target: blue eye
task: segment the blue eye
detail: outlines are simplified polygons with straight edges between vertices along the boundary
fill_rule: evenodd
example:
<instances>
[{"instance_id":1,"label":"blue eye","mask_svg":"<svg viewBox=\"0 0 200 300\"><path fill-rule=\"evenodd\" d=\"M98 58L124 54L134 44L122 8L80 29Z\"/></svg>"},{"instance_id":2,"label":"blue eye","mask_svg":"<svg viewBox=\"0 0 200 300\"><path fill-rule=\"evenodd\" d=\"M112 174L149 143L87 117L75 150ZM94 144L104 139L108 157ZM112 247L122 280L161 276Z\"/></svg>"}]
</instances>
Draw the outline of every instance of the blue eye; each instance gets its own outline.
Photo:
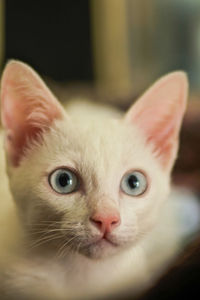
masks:
<instances>
[{"instance_id":1,"label":"blue eye","mask_svg":"<svg viewBox=\"0 0 200 300\"><path fill-rule=\"evenodd\" d=\"M138 196L142 194L146 191L147 187L147 180L144 174L138 171L135 171L124 175L121 182L121 190L125 193L131 196Z\"/></svg>"},{"instance_id":2,"label":"blue eye","mask_svg":"<svg viewBox=\"0 0 200 300\"><path fill-rule=\"evenodd\" d=\"M50 174L49 179L50 187L51 185L52 189L58 193L63 194L68 194L76 190L78 186L78 181L77 177L72 171L67 169L62 168L56 170Z\"/></svg>"}]
</instances>

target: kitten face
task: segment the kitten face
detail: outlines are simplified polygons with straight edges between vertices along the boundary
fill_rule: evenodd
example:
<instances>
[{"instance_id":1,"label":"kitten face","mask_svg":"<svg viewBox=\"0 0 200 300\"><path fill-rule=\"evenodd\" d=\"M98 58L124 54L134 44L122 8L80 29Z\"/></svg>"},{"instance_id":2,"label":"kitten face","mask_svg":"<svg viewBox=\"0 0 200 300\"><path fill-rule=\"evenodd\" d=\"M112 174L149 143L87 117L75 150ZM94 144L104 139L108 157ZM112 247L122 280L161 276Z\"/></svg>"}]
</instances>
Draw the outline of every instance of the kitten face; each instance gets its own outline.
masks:
<instances>
[{"instance_id":1,"label":"kitten face","mask_svg":"<svg viewBox=\"0 0 200 300\"><path fill-rule=\"evenodd\" d=\"M58 254L62 255L70 248L90 257L98 258L113 254L138 242L151 227L155 221L157 211L168 193L168 186L169 176L164 175L162 170L152 155L152 148L146 146L145 141L138 130L123 124L123 120L104 120L104 125L100 120L96 120L95 124L88 121L87 125L67 119L63 121L57 121L50 131L43 138L43 143L33 146L27 153L20 166L13 171L10 181L13 194L21 210L21 214L29 232L43 231L37 237L39 243L48 245L48 240L56 241ZM60 168L66 168L73 171L77 176L80 185L73 193L61 194L55 192L49 183L49 176L53 171ZM144 174L148 185L147 189L142 195L136 196L127 195L120 186L123 175L135 170L139 170ZM110 213L117 211L120 217L120 224L107 234L106 239L102 239L102 234L98 227L90 220L95 211L106 211Z\"/></svg>"},{"instance_id":2,"label":"kitten face","mask_svg":"<svg viewBox=\"0 0 200 300\"><path fill-rule=\"evenodd\" d=\"M10 186L25 228L29 237L37 248L42 244L47 252L52 249L57 255L65 255L70 251L75 251L92 258L103 258L107 256L116 254L128 247L132 247L138 243L154 224L159 213L159 209L169 192L169 184L170 172L176 157L178 145L178 136L182 118L184 113L187 94L187 83L186 76L181 72L176 72L162 78L143 95L129 110L125 116L117 119L107 113L103 114L96 110L95 116L80 111L76 117L68 115L37 74L29 67L22 63L13 61L8 64L3 74L1 91L2 109L2 120L5 131L5 145Z\"/></svg>"}]
</instances>

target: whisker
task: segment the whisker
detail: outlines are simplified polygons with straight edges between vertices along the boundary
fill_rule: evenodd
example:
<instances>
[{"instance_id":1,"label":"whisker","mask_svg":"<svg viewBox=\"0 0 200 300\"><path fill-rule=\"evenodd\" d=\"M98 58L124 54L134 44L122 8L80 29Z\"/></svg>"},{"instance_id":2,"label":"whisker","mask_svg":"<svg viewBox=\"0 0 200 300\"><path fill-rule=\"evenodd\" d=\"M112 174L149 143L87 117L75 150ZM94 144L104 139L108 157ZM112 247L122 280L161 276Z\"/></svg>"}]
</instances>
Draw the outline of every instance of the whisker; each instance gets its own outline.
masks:
<instances>
[{"instance_id":1,"label":"whisker","mask_svg":"<svg viewBox=\"0 0 200 300\"><path fill-rule=\"evenodd\" d=\"M31 244L31 249L33 249L37 247L41 246L41 245L54 240L59 239L62 237L59 235L55 236L55 235L50 236L52 235L46 235L48 236L43 236L43 237L37 240L32 243Z\"/></svg>"},{"instance_id":2,"label":"whisker","mask_svg":"<svg viewBox=\"0 0 200 300\"><path fill-rule=\"evenodd\" d=\"M75 239L78 237L74 236L71 238L71 239L66 241L60 248L57 252L57 256L59 257L63 257L66 247Z\"/></svg>"}]
</instances>

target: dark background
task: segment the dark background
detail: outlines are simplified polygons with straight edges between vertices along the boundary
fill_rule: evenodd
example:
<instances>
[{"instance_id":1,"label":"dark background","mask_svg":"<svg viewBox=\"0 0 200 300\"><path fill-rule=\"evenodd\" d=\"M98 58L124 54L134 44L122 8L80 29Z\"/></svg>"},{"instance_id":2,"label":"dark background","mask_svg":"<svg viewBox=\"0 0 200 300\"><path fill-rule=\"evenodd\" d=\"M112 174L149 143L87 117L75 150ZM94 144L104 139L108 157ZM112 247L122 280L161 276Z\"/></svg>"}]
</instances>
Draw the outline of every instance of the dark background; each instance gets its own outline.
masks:
<instances>
[{"instance_id":1,"label":"dark background","mask_svg":"<svg viewBox=\"0 0 200 300\"><path fill-rule=\"evenodd\" d=\"M69 0L49 1L5 0L5 35L6 39L5 54L5 61L12 58L18 59L28 63L38 71L42 75L48 76L57 81L93 81L92 47L91 42L90 9L88 0Z\"/></svg>"}]
</instances>

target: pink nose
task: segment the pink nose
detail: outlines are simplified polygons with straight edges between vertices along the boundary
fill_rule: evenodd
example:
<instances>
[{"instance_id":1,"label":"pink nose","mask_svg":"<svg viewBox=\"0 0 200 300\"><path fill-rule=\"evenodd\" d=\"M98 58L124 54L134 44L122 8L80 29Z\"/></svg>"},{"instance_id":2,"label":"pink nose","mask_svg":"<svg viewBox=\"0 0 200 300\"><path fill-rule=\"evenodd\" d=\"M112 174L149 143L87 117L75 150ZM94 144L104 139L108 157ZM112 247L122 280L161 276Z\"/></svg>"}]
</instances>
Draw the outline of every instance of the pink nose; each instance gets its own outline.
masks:
<instances>
[{"instance_id":1,"label":"pink nose","mask_svg":"<svg viewBox=\"0 0 200 300\"><path fill-rule=\"evenodd\" d=\"M95 213L90 219L92 223L96 225L101 232L105 234L105 233L109 233L115 228L120 225L120 218L119 214L115 213L116 214L111 214L107 215L99 213Z\"/></svg>"}]
</instances>

